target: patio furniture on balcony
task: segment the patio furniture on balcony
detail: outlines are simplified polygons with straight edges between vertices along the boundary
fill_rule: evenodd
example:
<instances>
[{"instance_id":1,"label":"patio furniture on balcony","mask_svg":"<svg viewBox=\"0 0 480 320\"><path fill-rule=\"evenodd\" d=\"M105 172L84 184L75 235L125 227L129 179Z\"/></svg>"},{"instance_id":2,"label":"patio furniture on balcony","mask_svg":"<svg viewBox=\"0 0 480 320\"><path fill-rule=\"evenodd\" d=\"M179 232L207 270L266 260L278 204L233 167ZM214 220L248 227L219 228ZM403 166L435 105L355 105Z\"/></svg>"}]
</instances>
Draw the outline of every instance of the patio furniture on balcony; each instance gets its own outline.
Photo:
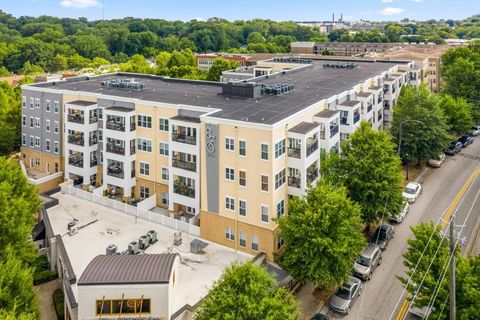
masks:
<instances>
[{"instance_id":1,"label":"patio furniture on balcony","mask_svg":"<svg viewBox=\"0 0 480 320\"><path fill-rule=\"evenodd\" d=\"M107 169L107 175L118 178L123 179L124 177L124 170L121 168L115 165L109 165Z\"/></svg>"},{"instance_id":2,"label":"patio furniture on balcony","mask_svg":"<svg viewBox=\"0 0 480 320\"><path fill-rule=\"evenodd\" d=\"M113 144L111 143L107 143L106 150L107 152L114 153L120 155L125 155L125 147L118 145Z\"/></svg>"},{"instance_id":3,"label":"patio furniture on balcony","mask_svg":"<svg viewBox=\"0 0 480 320\"><path fill-rule=\"evenodd\" d=\"M83 135L73 134L68 136L68 143L80 146L84 146L84 140Z\"/></svg>"},{"instance_id":4,"label":"patio furniture on balcony","mask_svg":"<svg viewBox=\"0 0 480 320\"><path fill-rule=\"evenodd\" d=\"M75 114L69 114L68 117L68 122L71 122L80 124L84 124L84 116L80 116Z\"/></svg>"},{"instance_id":5,"label":"patio furniture on balcony","mask_svg":"<svg viewBox=\"0 0 480 320\"><path fill-rule=\"evenodd\" d=\"M177 180L175 181L174 182L174 193L184 196L190 197L191 198L195 198L195 189L192 188L183 183L183 182Z\"/></svg>"},{"instance_id":6,"label":"patio furniture on balcony","mask_svg":"<svg viewBox=\"0 0 480 320\"><path fill-rule=\"evenodd\" d=\"M301 158L301 148L288 148L288 156L290 157L297 158Z\"/></svg>"},{"instance_id":7,"label":"patio furniture on balcony","mask_svg":"<svg viewBox=\"0 0 480 320\"><path fill-rule=\"evenodd\" d=\"M125 124L115 122L111 121L107 121L106 126L106 128L111 130L125 132Z\"/></svg>"},{"instance_id":8,"label":"patio furniture on balcony","mask_svg":"<svg viewBox=\"0 0 480 320\"><path fill-rule=\"evenodd\" d=\"M83 168L83 157L75 156L71 156L73 157L69 157L69 165L75 166L76 167Z\"/></svg>"},{"instance_id":9,"label":"patio furniture on balcony","mask_svg":"<svg viewBox=\"0 0 480 320\"><path fill-rule=\"evenodd\" d=\"M288 179L288 186L297 188L301 188L301 178L299 177L289 176Z\"/></svg>"},{"instance_id":10,"label":"patio furniture on balcony","mask_svg":"<svg viewBox=\"0 0 480 320\"><path fill-rule=\"evenodd\" d=\"M196 136L189 136L182 132L172 132L172 140L177 142L184 143L192 145L196 145Z\"/></svg>"}]
</instances>

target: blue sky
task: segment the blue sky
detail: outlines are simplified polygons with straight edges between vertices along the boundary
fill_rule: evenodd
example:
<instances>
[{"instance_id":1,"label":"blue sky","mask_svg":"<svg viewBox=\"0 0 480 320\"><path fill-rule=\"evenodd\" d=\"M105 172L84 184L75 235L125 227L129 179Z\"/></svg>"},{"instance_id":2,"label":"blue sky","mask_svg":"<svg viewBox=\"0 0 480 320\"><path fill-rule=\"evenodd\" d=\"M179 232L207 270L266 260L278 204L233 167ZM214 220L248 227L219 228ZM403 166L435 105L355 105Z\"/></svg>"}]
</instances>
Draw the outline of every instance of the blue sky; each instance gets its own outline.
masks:
<instances>
[{"instance_id":1,"label":"blue sky","mask_svg":"<svg viewBox=\"0 0 480 320\"><path fill-rule=\"evenodd\" d=\"M342 12L345 20L399 20L405 17L422 20L447 18L460 19L480 13L480 0L327 0L224 0L220 1L206 0L41 0L0 0L0 9L16 16L27 15L31 16L48 15L63 17L86 17L91 20L102 19L102 2L105 1L105 18L109 19L130 16L144 18L160 18L168 20L176 20L207 19L211 17L221 17L229 20L259 18L266 18L279 21L286 20L304 21L309 20L329 20L334 11L337 19Z\"/></svg>"}]
</instances>

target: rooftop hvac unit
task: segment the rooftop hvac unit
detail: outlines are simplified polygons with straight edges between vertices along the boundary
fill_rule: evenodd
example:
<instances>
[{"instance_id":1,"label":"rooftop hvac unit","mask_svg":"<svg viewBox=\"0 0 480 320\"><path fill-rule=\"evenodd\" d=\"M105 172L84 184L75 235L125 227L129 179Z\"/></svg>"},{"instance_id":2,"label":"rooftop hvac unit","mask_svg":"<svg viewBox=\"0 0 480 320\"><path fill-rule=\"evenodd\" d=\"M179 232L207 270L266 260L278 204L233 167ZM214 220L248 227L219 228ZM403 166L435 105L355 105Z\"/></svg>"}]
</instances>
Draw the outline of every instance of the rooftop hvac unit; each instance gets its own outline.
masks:
<instances>
[{"instance_id":1,"label":"rooftop hvac unit","mask_svg":"<svg viewBox=\"0 0 480 320\"><path fill-rule=\"evenodd\" d=\"M112 255L116 253L117 251L117 246L115 244L111 244L106 247L106 255Z\"/></svg>"},{"instance_id":2,"label":"rooftop hvac unit","mask_svg":"<svg viewBox=\"0 0 480 320\"><path fill-rule=\"evenodd\" d=\"M195 239L191 241L190 246L190 252L193 253L197 254L201 253L204 248L208 245L207 243L202 241L198 239Z\"/></svg>"},{"instance_id":3,"label":"rooftop hvac unit","mask_svg":"<svg viewBox=\"0 0 480 320\"><path fill-rule=\"evenodd\" d=\"M134 241L128 244L128 252L133 255L138 254L140 250L140 246L138 242Z\"/></svg>"},{"instance_id":4,"label":"rooftop hvac unit","mask_svg":"<svg viewBox=\"0 0 480 320\"><path fill-rule=\"evenodd\" d=\"M72 227L76 226L77 222L75 221L70 221L69 223L68 221L67 228L69 231L70 231Z\"/></svg>"},{"instance_id":5,"label":"rooftop hvac unit","mask_svg":"<svg viewBox=\"0 0 480 320\"><path fill-rule=\"evenodd\" d=\"M157 240L157 232L154 230L150 230L147 232L147 236L148 236L150 240L150 244L152 244L156 242Z\"/></svg>"},{"instance_id":6,"label":"rooftop hvac unit","mask_svg":"<svg viewBox=\"0 0 480 320\"><path fill-rule=\"evenodd\" d=\"M181 232L175 232L174 235L174 245L178 246L182 244L182 237Z\"/></svg>"},{"instance_id":7,"label":"rooftop hvac unit","mask_svg":"<svg viewBox=\"0 0 480 320\"><path fill-rule=\"evenodd\" d=\"M75 225L73 225L69 230L68 234L71 236L75 235L75 233L76 235L78 231L78 227Z\"/></svg>"},{"instance_id":8,"label":"rooftop hvac unit","mask_svg":"<svg viewBox=\"0 0 480 320\"><path fill-rule=\"evenodd\" d=\"M149 245L149 237L146 235L141 235L139 239L139 245L140 249L145 250Z\"/></svg>"}]
</instances>

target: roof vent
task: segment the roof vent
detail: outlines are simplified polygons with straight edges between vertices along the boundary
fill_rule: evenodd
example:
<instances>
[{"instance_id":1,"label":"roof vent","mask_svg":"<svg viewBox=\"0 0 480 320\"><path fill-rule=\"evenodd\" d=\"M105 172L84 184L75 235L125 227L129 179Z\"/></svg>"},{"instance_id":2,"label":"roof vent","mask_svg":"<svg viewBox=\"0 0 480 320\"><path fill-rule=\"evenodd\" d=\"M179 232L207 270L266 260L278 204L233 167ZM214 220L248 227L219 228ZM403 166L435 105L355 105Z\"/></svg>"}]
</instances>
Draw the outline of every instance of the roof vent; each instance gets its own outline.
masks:
<instances>
[{"instance_id":1,"label":"roof vent","mask_svg":"<svg viewBox=\"0 0 480 320\"><path fill-rule=\"evenodd\" d=\"M117 246L115 244L111 244L106 247L106 255L112 255L116 253L117 251Z\"/></svg>"},{"instance_id":2,"label":"roof vent","mask_svg":"<svg viewBox=\"0 0 480 320\"><path fill-rule=\"evenodd\" d=\"M182 243L182 236L181 232L175 232L174 235L174 245L177 246L181 245Z\"/></svg>"}]
</instances>

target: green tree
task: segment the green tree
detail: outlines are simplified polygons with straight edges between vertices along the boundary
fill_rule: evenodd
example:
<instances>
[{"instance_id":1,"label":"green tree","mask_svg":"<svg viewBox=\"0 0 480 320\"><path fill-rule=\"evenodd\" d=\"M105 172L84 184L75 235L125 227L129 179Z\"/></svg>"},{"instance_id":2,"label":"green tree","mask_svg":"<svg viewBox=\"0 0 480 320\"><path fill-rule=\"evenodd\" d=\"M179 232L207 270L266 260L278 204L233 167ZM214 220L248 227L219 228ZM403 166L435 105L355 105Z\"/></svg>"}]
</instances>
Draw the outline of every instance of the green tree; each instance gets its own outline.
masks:
<instances>
[{"instance_id":1,"label":"green tree","mask_svg":"<svg viewBox=\"0 0 480 320\"><path fill-rule=\"evenodd\" d=\"M380 221L386 212L396 213L400 210L403 202L401 183L402 179L400 159L395 151L395 145L387 132L383 131L378 132L372 129L370 123L362 121L359 128L341 145L342 153L341 157L335 153L324 156L325 160L322 166L322 176L333 183L343 185L347 188L349 197L361 206L361 217L367 228L372 224Z\"/></svg>"},{"instance_id":2,"label":"green tree","mask_svg":"<svg viewBox=\"0 0 480 320\"><path fill-rule=\"evenodd\" d=\"M20 145L21 127L21 105L20 107L21 96L19 90L16 90L6 82L0 82L0 132L2 132L2 139L0 139L0 155L8 155L12 152L19 150Z\"/></svg>"},{"instance_id":3,"label":"green tree","mask_svg":"<svg viewBox=\"0 0 480 320\"><path fill-rule=\"evenodd\" d=\"M88 67L91 63L90 59L83 57L78 54L75 54L67 58L67 64L68 68L75 69L79 69L83 68Z\"/></svg>"},{"instance_id":4,"label":"green tree","mask_svg":"<svg viewBox=\"0 0 480 320\"><path fill-rule=\"evenodd\" d=\"M288 206L288 215L283 216L278 219L280 235L284 240L284 252L279 258L279 264L296 279L304 283L310 281L323 288L331 289L343 283L351 273L354 261L363 248L365 240L361 232L360 206L352 202L347 196L347 190L343 187L335 187L324 180L320 180L316 186L308 189L304 198L295 197L290 200Z\"/></svg>"},{"instance_id":5,"label":"green tree","mask_svg":"<svg viewBox=\"0 0 480 320\"><path fill-rule=\"evenodd\" d=\"M409 86L403 87L393 112L393 118L391 132L397 146L401 137L400 155L403 161L414 161L418 163L425 161L442 153L445 147L447 147L451 137L448 133L449 127L446 119L439 105L439 100L437 96L429 91L423 84L418 88Z\"/></svg>"},{"instance_id":6,"label":"green tree","mask_svg":"<svg viewBox=\"0 0 480 320\"><path fill-rule=\"evenodd\" d=\"M207 80L214 81L219 81L223 71L234 69L238 67L240 63L233 61L229 61L225 59L219 58L221 59L215 59L209 71L208 70Z\"/></svg>"},{"instance_id":7,"label":"green tree","mask_svg":"<svg viewBox=\"0 0 480 320\"><path fill-rule=\"evenodd\" d=\"M96 68L106 65L109 65L110 63L111 62L103 58L99 57L95 57L92 61L90 65L91 67Z\"/></svg>"},{"instance_id":8,"label":"green tree","mask_svg":"<svg viewBox=\"0 0 480 320\"><path fill-rule=\"evenodd\" d=\"M216 282L206 298L202 301L195 314L194 320L234 320L239 319L262 320L294 320L299 319L299 314L297 302L285 289L276 287L276 283L272 276L262 267L255 265L250 262L242 264L234 264L224 270L224 272L220 279Z\"/></svg>"},{"instance_id":9,"label":"green tree","mask_svg":"<svg viewBox=\"0 0 480 320\"><path fill-rule=\"evenodd\" d=\"M19 74L26 75L30 75L41 74L45 73L44 69L41 67L37 65L31 64L28 60L19 71Z\"/></svg>"},{"instance_id":10,"label":"green tree","mask_svg":"<svg viewBox=\"0 0 480 320\"><path fill-rule=\"evenodd\" d=\"M457 134L461 134L465 133L470 130L473 124L473 120L471 112L472 108L471 105L462 98L455 99L449 95L446 95L441 98L440 102L440 106L446 118L447 123L450 128L451 132Z\"/></svg>"},{"instance_id":11,"label":"green tree","mask_svg":"<svg viewBox=\"0 0 480 320\"><path fill-rule=\"evenodd\" d=\"M265 43L265 39L262 35L261 33L257 32L253 32L249 34L247 40L247 44L258 44Z\"/></svg>"},{"instance_id":12,"label":"green tree","mask_svg":"<svg viewBox=\"0 0 480 320\"><path fill-rule=\"evenodd\" d=\"M11 76L11 72L4 67L2 67L4 66L0 67L0 77L4 77Z\"/></svg>"},{"instance_id":13,"label":"green tree","mask_svg":"<svg viewBox=\"0 0 480 320\"><path fill-rule=\"evenodd\" d=\"M120 64L120 70L124 72L141 73L152 73L153 71L152 69L146 60L144 56L137 54L135 54L128 62Z\"/></svg>"},{"instance_id":14,"label":"green tree","mask_svg":"<svg viewBox=\"0 0 480 320\"><path fill-rule=\"evenodd\" d=\"M52 60L49 64L48 70L51 71L55 72L56 71L61 71L66 70L68 65L68 61L66 57L65 56L61 54L57 54Z\"/></svg>"}]
</instances>

